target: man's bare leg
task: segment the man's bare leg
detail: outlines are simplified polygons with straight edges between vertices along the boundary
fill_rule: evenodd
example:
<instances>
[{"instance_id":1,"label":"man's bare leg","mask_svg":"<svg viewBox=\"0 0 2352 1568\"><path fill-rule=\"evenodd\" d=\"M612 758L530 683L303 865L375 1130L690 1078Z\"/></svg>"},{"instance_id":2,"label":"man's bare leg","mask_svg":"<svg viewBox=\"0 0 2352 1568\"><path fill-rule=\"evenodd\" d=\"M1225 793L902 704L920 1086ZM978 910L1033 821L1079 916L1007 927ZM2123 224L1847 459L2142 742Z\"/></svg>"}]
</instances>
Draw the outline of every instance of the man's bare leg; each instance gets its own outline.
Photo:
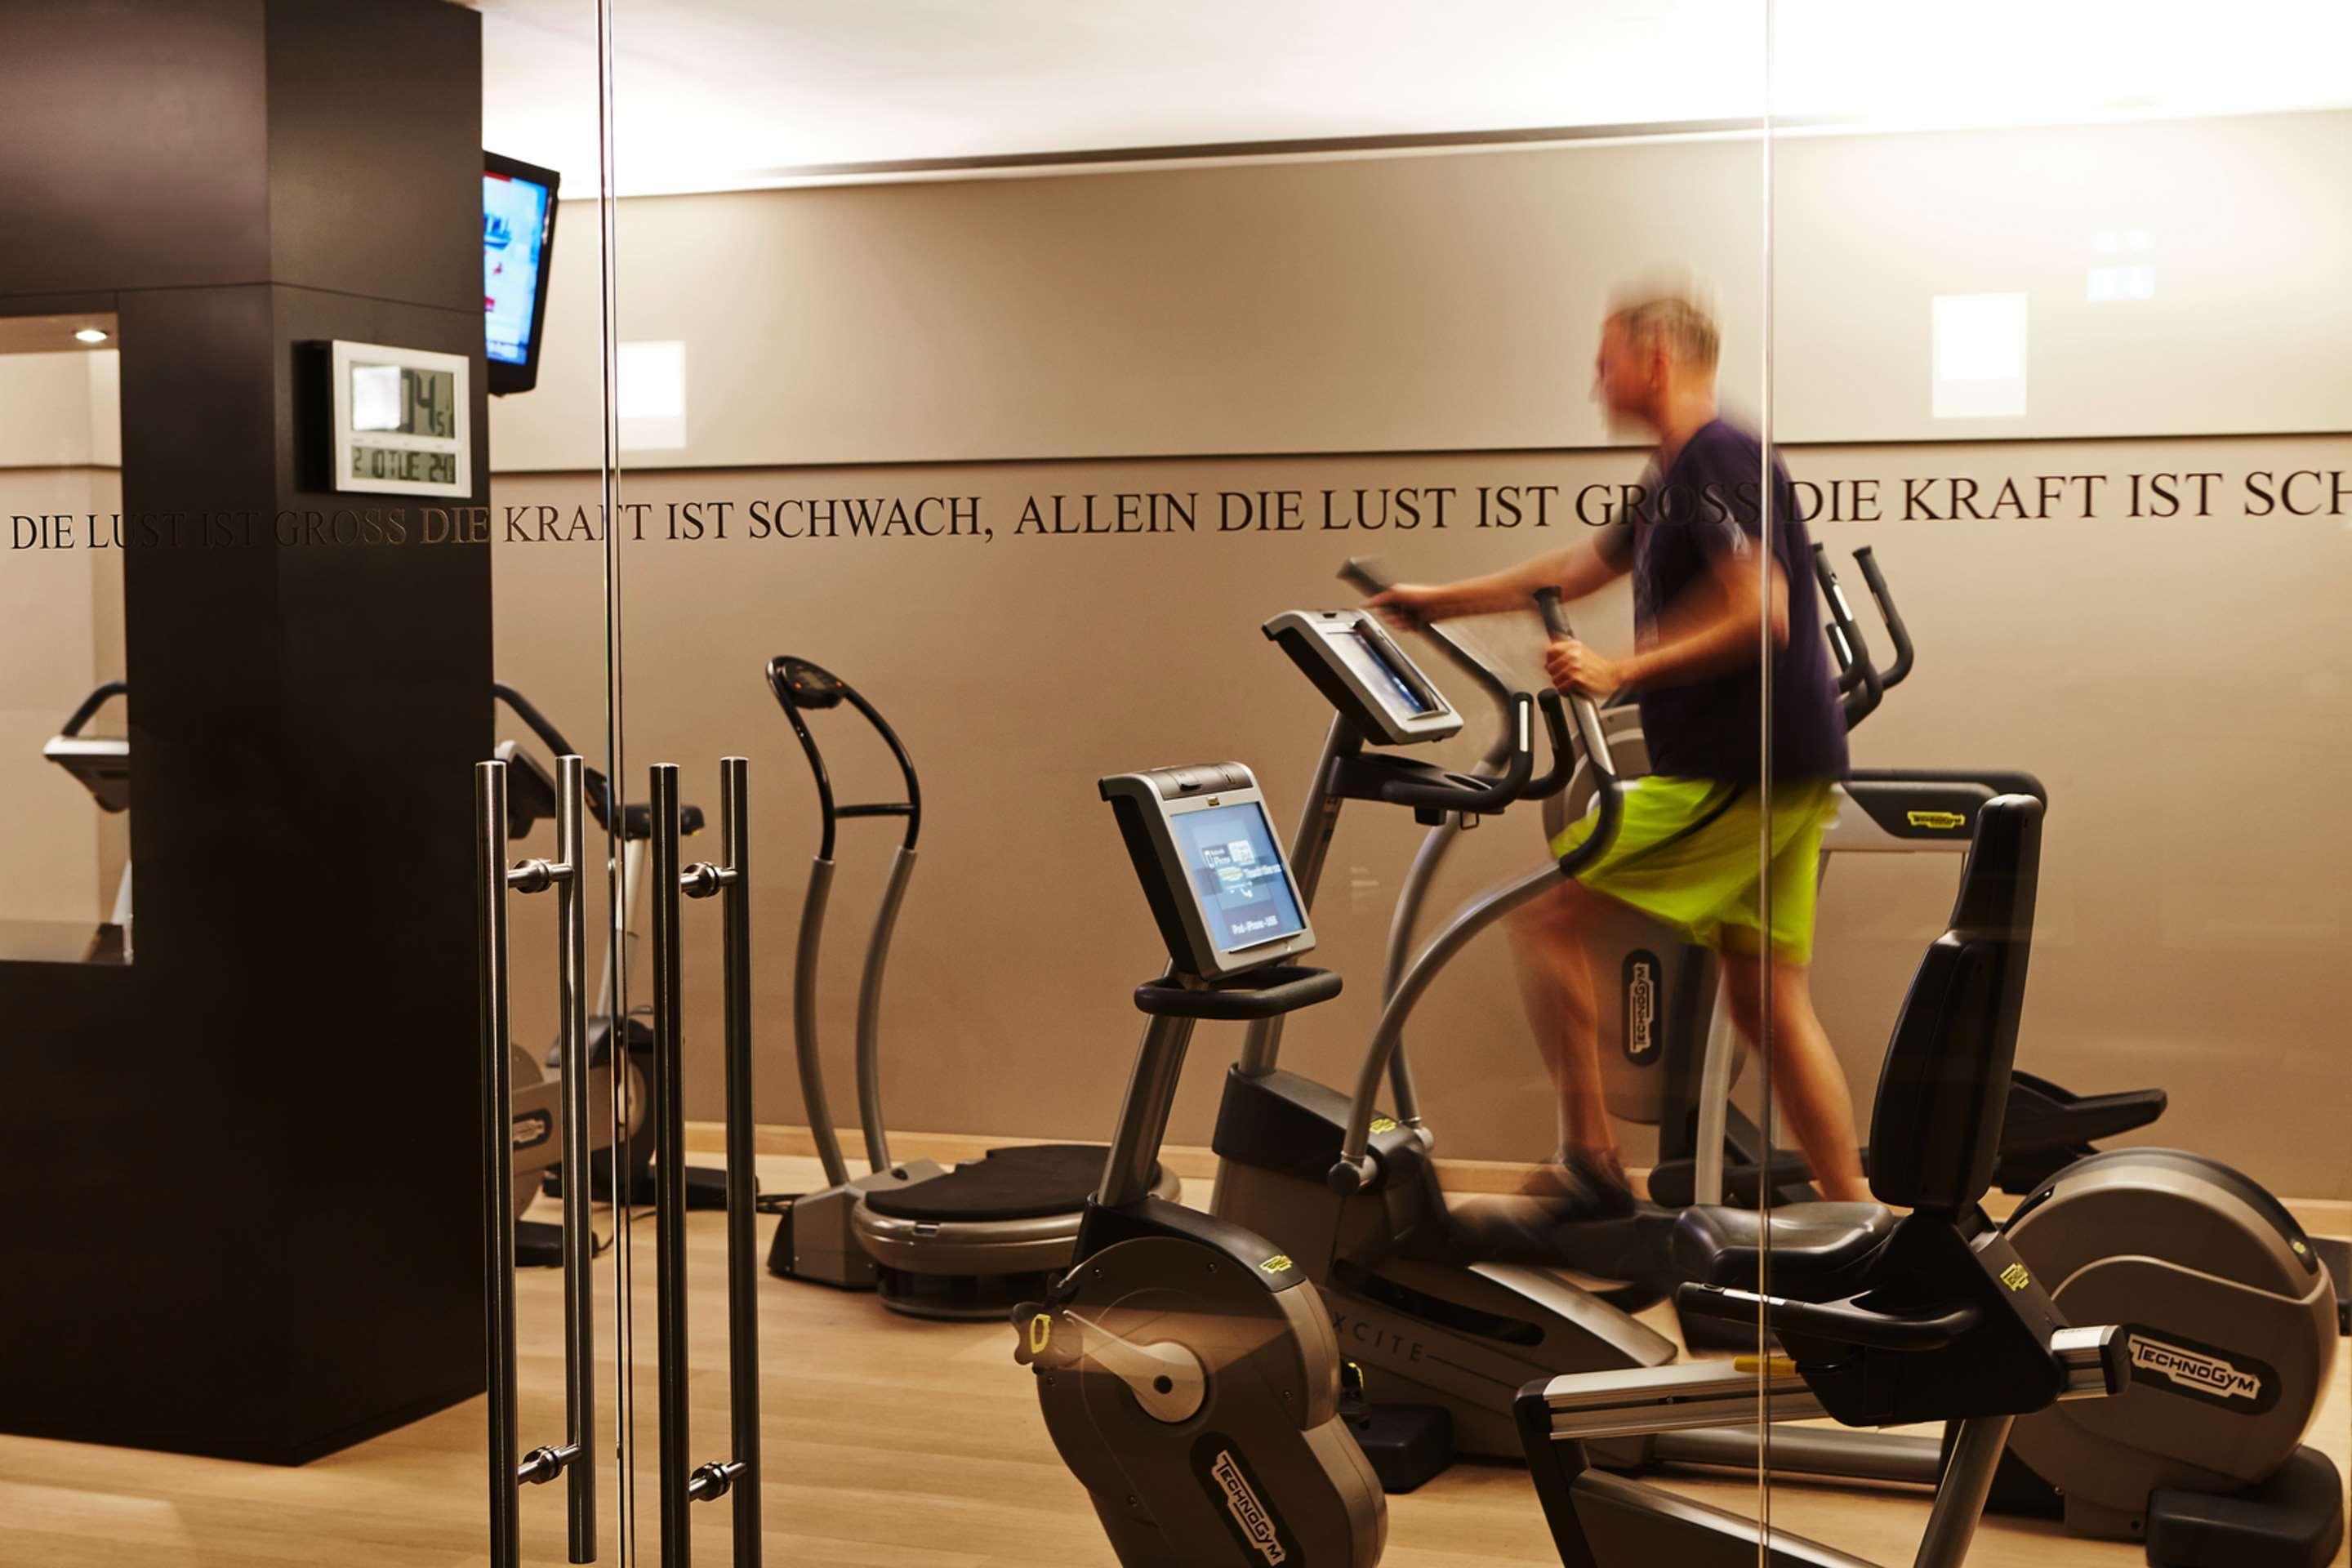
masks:
<instances>
[{"instance_id":1,"label":"man's bare leg","mask_svg":"<svg viewBox=\"0 0 2352 1568\"><path fill-rule=\"evenodd\" d=\"M1720 956L1727 997L1737 1026L1754 1049L1768 1039L1774 1102L1799 1141L1825 1197L1833 1201L1867 1201L1871 1194L1863 1174L1855 1139L1853 1108L1843 1068L1811 1002L1807 967L1777 960L1771 966L1770 1029L1759 1034L1762 964L1756 956L1726 952Z\"/></svg>"},{"instance_id":2,"label":"man's bare leg","mask_svg":"<svg viewBox=\"0 0 2352 1568\"><path fill-rule=\"evenodd\" d=\"M1566 882L1519 909L1508 921L1523 1003L1559 1102L1559 1125L1568 1149L1622 1187L1626 1184L1622 1163L1607 1112L1597 1046L1595 1000L1584 934L1601 899L1572 882Z\"/></svg>"}]
</instances>

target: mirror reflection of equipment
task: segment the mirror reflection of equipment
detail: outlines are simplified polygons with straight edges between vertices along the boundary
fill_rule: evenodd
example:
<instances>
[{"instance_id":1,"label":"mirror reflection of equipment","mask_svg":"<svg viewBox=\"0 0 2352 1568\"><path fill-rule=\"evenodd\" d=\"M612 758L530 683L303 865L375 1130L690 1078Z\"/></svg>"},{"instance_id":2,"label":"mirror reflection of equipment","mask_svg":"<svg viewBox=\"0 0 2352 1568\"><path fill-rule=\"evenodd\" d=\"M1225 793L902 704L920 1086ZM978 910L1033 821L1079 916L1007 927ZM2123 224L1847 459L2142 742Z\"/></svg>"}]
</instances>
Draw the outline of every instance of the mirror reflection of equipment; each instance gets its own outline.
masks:
<instances>
[{"instance_id":1,"label":"mirror reflection of equipment","mask_svg":"<svg viewBox=\"0 0 2352 1568\"><path fill-rule=\"evenodd\" d=\"M120 680L100 684L81 703L43 748L43 758L63 768L86 788L102 813L123 814L130 806L130 740L126 737L85 736L81 731L108 700L127 694L127 683ZM95 961L119 953L121 963L132 962L132 866L127 858L120 876L109 921L96 934L85 961Z\"/></svg>"},{"instance_id":2,"label":"mirror reflection of equipment","mask_svg":"<svg viewBox=\"0 0 2352 1568\"><path fill-rule=\"evenodd\" d=\"M617 1035L629 1063L621 1201L633 1205L651 1205L658 1195L654 1163L655 1134L646 1110L646 1091L655 1047L649 1006L639 1005L615 1028L607 1010L615 995L615 968L634 958L641 897L655 821L651 804L620 801L602 771L583 768L584 797L590 821L620 842L625 939L617 942L608 921L601 970L586 1023L586 1055L597 1096L605 1096L613 1041ZM503 742L494 754L509 763L509 837L523 837L540 817L552 816L551 782L518 742ZM492 696L509 710L554 756L579 753L536 704L505 682L492 682ZM690 1166L684 1173L687 1206L696 1210L722 1210L727 1200L723 1171ZM597 1202L614 1201L609 1129L599 1117L590 1160L592 1196ZM517 1116L533 1096L552 1094L555 1087L532 1066L516 1078ZM553 1261L545 1233L527 1229L517 1257L527 1266ZM551 1155L536 1188L550 1196L562 1195L564 1173ZM706 816L700 806L681 806L681 831L689 837L703 831ZM542 1059L548 1068L559 1066L553 1046ZM527 1135L518 1125L518 1150Z\"/></svg>"},{"instance_id":3,"label":"mirror reflection of equipment","mask_svg":"<svg viewBox=\"0 0 2352 1568\"><path fill-rule=\"evenodd\" d=\"M513 1050L512 1133L518 1264L528 1268L561 1266L561 1227L520 1219L542 1187L551 1195L562 1194L561 1141L558 1135L561 1086L520 1046ZM129 737L89 736L81 732L107 702L128 694L127 682L111 681L94 689L44 747L42 755L80 781L102 811L117 815L129 810L131 751ZM494 754L509 767L507 832L517 840L556 815L555 783L544 766L511 741L500 742ZM651 1140L644 1111L644 1063L650 1054L651 1036L640 1019L628 1021L633 1091L625 1136L630 1202L652 1201ZM125 862L110 921L94 938L90 956L132 957L132 863ZM641 883L647 820L645 805L628 805L621 816L626 899L633 904ZM590 1018L591 1090L602 1104L609 1098L611 1020L600 1014ZM515 711L558 756L574 750L534 706L510 687L494 683L493 694ZM611 1127L600 1117L590 1129L594 1196L609 1202ZM719 1172L698 1169L688 1172L689 1204L698 1209L724 1206L723 1179ZM601 827L609 822L604 781L593 769L587 771L590 815ZM611 996L615 951L608 930L603 980L594 995ZM689 805L684 814L689 834L702 826L702 813Z\"/></svg>"},{"instance_id":4,"label":"mirror reflection of equipment","mask_svg":"<svg viewBox=\"0 0 2352 1568\"><path fill-rule=\"evenodd\" d=\"M999 1319L1016 1300L1040 1290L1070 1259L1085 1203L1101 1173L1104 1150L1093 1144L1035 1144L1002 1147L948 1170L929 1160L899 1161L891 1156L882 1108L880 1010L884 975L898 913L914 865L922 816L919 778L902 742L871 701L844 680L807 660L780 655L767 667L768 682L806 756L817 793L822 835L804 894L794 974L793 1026L804 1108L827 1186L781 1201L767 1268L781 1277L877 1291L886 1307L919 1317ZM856 1073L867 1170L853 1176L842 1152L825 1086L817 1019L821 952L841 821L894 819L904 825L867 942L856 1012ZM859 714L887 748L900 774L902 799L840 804L807 716L845 707ZM1152 1190L1172 1199L1180 1188L1174 1173L1155 1166L1148 1179Z\"/></svg>"}]
</instances>

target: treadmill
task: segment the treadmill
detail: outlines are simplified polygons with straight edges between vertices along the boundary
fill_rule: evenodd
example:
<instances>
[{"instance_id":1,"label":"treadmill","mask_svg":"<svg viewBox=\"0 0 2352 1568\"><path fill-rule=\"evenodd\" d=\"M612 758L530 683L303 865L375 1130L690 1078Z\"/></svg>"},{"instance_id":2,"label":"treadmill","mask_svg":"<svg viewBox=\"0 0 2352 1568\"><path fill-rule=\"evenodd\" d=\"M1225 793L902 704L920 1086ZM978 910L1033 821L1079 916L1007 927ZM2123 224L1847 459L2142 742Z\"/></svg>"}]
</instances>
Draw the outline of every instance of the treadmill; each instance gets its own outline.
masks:
<instances>
[{"instance_id":1,"label":"treadmill","mask_svg":"<svg viewBox=\"0 0 2352 1568\"><path fill-rule=\"evenodd\" d=\"M827 1185L818 1192L767 1201L780 1216L767 1262L771 1273L857 1290L873 1289L892 1310L924 1318L1000 1320L1020 1301L1039 1298L1070 1264L1087 1200L1100 1184L1108 1150L1091 1142L1003 1146L953 1167L892 1159L883 1113L878 1016L884 976L898 910L915 863L921 817L920 781L902 742L871 701L844 680L808 660L780 655L769 662L766 678L807 759L817 793L822 838L807 882L795 960L793 1014L795 1049L806 1116ZM854 1176L842 1152L824 1081L816 1012L821 952L840 822L872 817L904 824L866 945L856 1011L856 1071L866 1171ZM903 799L839 803L807 716L845 708L859 715L888 749L903 781ZM1173 1202L1181 1185L1172 1173L1155 1163L1150 1191Z\"/></svg>"}]
</instances>

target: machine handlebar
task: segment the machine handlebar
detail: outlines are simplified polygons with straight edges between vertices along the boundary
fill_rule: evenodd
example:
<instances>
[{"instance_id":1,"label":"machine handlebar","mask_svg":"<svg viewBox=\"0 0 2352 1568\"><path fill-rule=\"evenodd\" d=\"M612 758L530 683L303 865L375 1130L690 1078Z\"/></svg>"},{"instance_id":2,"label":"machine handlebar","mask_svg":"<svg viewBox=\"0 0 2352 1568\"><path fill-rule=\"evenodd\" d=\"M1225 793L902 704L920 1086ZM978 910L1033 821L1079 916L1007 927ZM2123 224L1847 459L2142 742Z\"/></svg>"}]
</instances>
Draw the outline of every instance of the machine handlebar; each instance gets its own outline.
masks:
<instances>
[{"instance_id":1,"label":"machine handlebar","mask_svg":"<svg viewBox=\"0 0 2352 1568\"><path fill-rule=\"evenodd\" d=\"M1590 760L1596 780L1599 818L1592 832L1558 860L1560 873L1574 878L1605 853L1614 837L1622 818L1623 783L1612 756L1609 742L1591 695L1577 690L1565 696L1585 758ZM1537 589L1533 600L1549 639L1572 640L1574 634L1565 613L1561 594L1555 585Z\"/></svg>"},{"instance_id":2,"label":"machine handlebar","mask_svg":"<svg viewBox=\"0 0 2352 1568\"><path fill-rule=\"evenodd\" d=\"M1514 691L1508 679L1438 624L1414 619L1412 628L1503 709L1507 717L1511 717ZM1370 597L1387 591L1397 583L1376 557L1349 557L1338 574L1340 580ZM1507 737L1489 753L1489 760L1499 760Z\"/></svg>"},{"instance_id":3,"label":"machine handlebar","mask_svg":"<svg viewBox=\"0 0 2352 1568\"><path fill-rule=\"evenodd\" d=\"M1831 641L1840 663L1843 716L1849 731L1873 712L1883 700L1885 687L1881 674L1872 659L1823 546L1816 542L1812 547L1814 571L1821 593L1832 616Z\"/></svg>"},{"instance_id":4,"label":"machine handlebar","mask_svg":"<svg viewBox=\"0 0 2352 1568\"><path fill-rule=\"evenodd\" d=\"M1547 773L1526 786L1519 798L1545 800L1559 793L1574 775L1576 755L1570 725L1563 698L1556 689L1548 689L1537 695L1537 701L1544 718L1553 763Z\"/></svg>"},{"instance_id":5,"label":"machine handlebar","mask_svg":"<svg viewBox=\"0 0 2352 1568\"><path fill-rule=\"evenodd\" d=\"M61 737L75 738L104 703L118 695L127 695L127 681L115 680L101 684L89 693L66 721L58 732Z\"/></svg>"},{"instance_id":6,"label":"machine handlebar","mask_svg":"<svg viewBox=\"0 0 2352 1568\"><path fill-rule=\"evenodd\" d=\"M1874 546L1864 546L1854 551L1854 559L1885 626L1894 652L1894 659L1882 675L1882 688L1890 689L1908 676L1914 665L1914 645L1875 558Z\"/></svg>"},{"instance_id":7,"label":"machine handlebar","mask_svg":"<svg viewBox=\"0 0 2352 1568\"><path fill-rule=\"evenodd\" d=\"M583 767L583 795L593 820L607 833L617 833L625 841L649 840L652 828L651 806L644 804L624 804L617 825L614 819L611 793L605 774L592 767ZM494 679L490 687L494 699L506 704L555 756L583 755L537 707L512 687ZM699 806L681 806L681 833L690 836L699 832L705 825L705 814Z\"/></svg>"},{"instance_id":8,"label":"machine handlebar","mask_svg":"<svg viewBox=\"0 0 2352 1568\"><path fill-rule=\"evenodd\" d=\"M1284 965L1252 971L1218 984L1186 985L1168 976L1136 987L1135 1005L1148 1015L1168 1015L1204 1020L1241 1021L1282 1015L1334 998L1342 991L1342 977L1335 972L1297 965Z\"/></svg>"}]
</instances>

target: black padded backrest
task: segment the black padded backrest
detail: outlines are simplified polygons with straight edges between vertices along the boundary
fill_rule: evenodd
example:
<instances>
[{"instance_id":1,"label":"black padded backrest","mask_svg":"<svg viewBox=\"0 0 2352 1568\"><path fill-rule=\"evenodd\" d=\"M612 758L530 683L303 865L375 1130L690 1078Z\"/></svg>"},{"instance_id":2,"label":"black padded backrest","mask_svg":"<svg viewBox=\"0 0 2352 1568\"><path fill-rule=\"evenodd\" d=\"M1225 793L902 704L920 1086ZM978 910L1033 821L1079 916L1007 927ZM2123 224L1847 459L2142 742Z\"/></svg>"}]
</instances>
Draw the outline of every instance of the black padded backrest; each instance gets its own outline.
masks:
<instances>
[{"instance_id":1,"label":"black padded backrest","mask_svg":"<svg viewBox=\"0 0 2352 1568\"><path fill-rule=\"evenodd\" d=\"M2005 794L1982 806L1948 930L1929 947L1906 997L1882 1068L1873 1116L1869 1166L1874 1194L1890 1205L1956 1214L1975 1205L1990 1186L1998 1152L2022 1004L2035 907L2043 805L2030 796Z\"/></svg>"}]
</instances>

